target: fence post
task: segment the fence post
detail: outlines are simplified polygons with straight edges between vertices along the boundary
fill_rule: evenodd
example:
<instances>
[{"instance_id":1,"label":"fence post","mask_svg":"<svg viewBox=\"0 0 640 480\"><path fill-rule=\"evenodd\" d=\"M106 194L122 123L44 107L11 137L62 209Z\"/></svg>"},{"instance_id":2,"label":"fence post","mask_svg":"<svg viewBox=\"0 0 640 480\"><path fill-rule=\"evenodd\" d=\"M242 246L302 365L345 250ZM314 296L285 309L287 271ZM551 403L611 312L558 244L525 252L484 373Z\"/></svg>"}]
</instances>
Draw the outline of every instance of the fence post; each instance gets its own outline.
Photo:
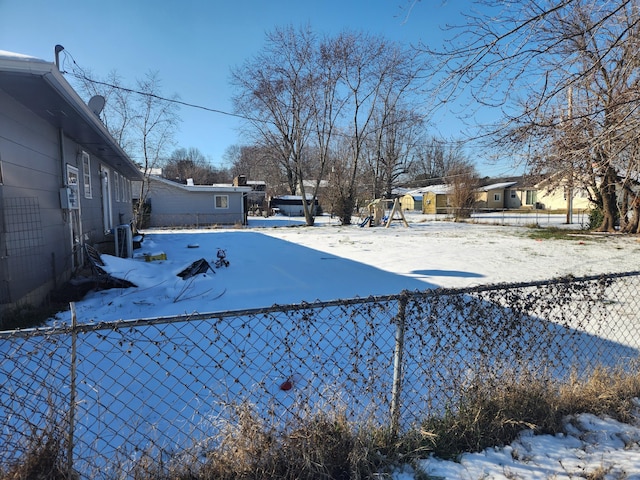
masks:
<instances>
[{"instance_id":1,"label":"fence post","mask_svg":"<svg viewBox=\"0 0 640 480\"><path fill-rule=\"evenodd\" d=\"M408 300L408 296L406 292L399 298L398 313L395 320L396 325L394 355L393 376L392 394L390 411L391 421L391 433L393 437L397 436L399 430L400 416L400 399L402 387L403 354L404 348L405 327L406 319L406 307Z\"/></svg>"},{"instance_id":2,"label":"fence post","mask_svg":"<svg viewBox=\"0 0 640 480\"><path fill-rule=\"evenodd\" d=\"M76 359L77 319L75 307L75 302L70 302L71 322L71 357L70 380L69 424L67 452L67 469L70 479L73 471L73 460L74 440L75 420L76 398Z\"/></svg>"}]
</instances>

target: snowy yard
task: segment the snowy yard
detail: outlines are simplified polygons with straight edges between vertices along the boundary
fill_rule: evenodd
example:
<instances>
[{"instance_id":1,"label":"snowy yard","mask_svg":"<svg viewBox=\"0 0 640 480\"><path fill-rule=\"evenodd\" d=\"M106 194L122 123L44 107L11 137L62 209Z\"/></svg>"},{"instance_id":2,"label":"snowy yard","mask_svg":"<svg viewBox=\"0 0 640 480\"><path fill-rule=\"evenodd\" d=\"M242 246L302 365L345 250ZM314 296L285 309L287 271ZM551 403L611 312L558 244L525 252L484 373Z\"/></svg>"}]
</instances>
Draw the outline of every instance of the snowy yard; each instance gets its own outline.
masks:
<instances>
[{"instance_id":1,"label":"snowy yard","mask_svg":"<svg viewBox=\"0 0 640 480\"><path fill-rule=\"evenodd\" d=\"M234 310L379 295L444 287L465 287L497 283L542 280L569 275L579 276L634 270L640 257L640 244L635 236L588 235L576 230L570 240L534 240L523 226L497 226L492 216L483 220L489 223L463 224L430 220L422 216L409 216L410 229L395 222L390 229L338 225L337 221L322 216L314 227L304 227L301 219L278 217L264 219L250 218L250 228L189 231L146 231L144 241L134 260L102 255L109 273L135 283L136 288L95 291L75 305L79 324ZM128 438L173 435L177 446L185 447L191 434L205 434L222 412L206 404L221 398L227 402L246 389L263 395L252 400L288 410L299 398L296 392L323 385L342 385L351 380L348 362L342 365L338 357L359 342L359 348L377 359L372 371L380 389L389 387L393 329L379 330L389 323L386 317L365 327L347 310L329 339L320 338L319 330L291 332L295 327L286 318L250 325L242 317L230 318L210 324L194 322L135 329L123 328L80 335L80 405L78 417L89 435L102 434L101 440L81 448L105 449ZM504 471L516 469L515 460L506 463L507 450L470 457L465 467L432 460L426 468L431 474L449 478L506 478ZM556 470L556 451L566 451L567 458L581 448L578 440L523 438L520 443L533 446L541 470L529 465L520 478L539 478L556 473L562 479L563 470ZM602 448L617 449L620 429L640 441L639 430L585 417L581 422L585 429L595 428ZM176 275L193 262L205 258L213 267L218 249L223 249L230 264L184 280ZM639 463L638 448L625 451L628 460L620 460L629 475ZM619 345L609 339L610 331L599 340L607 352L622 351L638 345ZM121 424L117 409L135 413L140 424ZM41 358L51 363L54 357L36 346L29 365ZM54 346L62 355L70 349L67 338ZM143 255L165 254L167 259L145 262ZM69 324L70 313L60 314L53 324ZM222 341L223 345L213 357L207 345ZM549 217L545 220L561 226L564 217ZM181 402L195 391L197 404ZM281 385L290 380L297 384L290 392ZM398 472L396 479L411 478L411 472ZM62 373L50 382L66 385ZM345 402L353 401L345 390ZM314 365L324 371L311 371ZM93 417L100 425L90 424Z\"/></svg>"},{"instance_id":2,"label":"snowy yard","mask_svg":"<svg viewBox=\"0 0 640 480\"><path fill-rule=\"evenodd\" d=\"M254 308L273 305L399 293L403 290L419 290L438 287L463 287L498 283L543 280L568 275L579 276L636 270L640 263L640 241L637 237L608 235L586 235L576 230L575 240L535 240L528 237L528 227L494 226L495 217L486 216L483 224L472 224L428 221L426 216L409 215L410 229L395 221L389 229L339 225L336 219L321 216L314 227L305 227L301 218L272 217L267 219L249 217L249 229L183 230L149 230L137 255L166 253L167 261L148 262L105 257L111 273L134 282L140 288L121 291L104 291L92 294L77 305L79 322L127 319ZM224 249L231 266L186 283L175 275L194 261L203 258L214 265L217 249ZM561 226L565 216L544 215L537 220ZM516 222L532 221L525 217L515 217Z\"/></svg>"}]
</instances>

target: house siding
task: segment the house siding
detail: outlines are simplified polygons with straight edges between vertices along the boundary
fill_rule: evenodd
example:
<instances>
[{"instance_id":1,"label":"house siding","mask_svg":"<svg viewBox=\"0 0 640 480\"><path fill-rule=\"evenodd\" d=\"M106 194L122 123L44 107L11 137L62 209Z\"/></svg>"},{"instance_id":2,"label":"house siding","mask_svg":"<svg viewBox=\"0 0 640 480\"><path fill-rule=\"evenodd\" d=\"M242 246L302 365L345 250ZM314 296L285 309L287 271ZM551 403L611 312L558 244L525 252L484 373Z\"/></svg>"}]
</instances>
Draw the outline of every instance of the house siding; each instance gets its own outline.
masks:
<instances>
[{"instance_id":1,"label":"house siding","mask_svg":"<svg viewBox=\"0 0 640 480\"><path fill-rule=\"evenodd\" d=\"M505 191L505 208L512 209L518 209L522 207L524 203L522 200L522 196L524 192L520 191L516 189L509 189Z\"/></svg>"},{"instance_id":2,"label":"house siding","mask_svg":"<svg viewBox=\"0 0 640 480\"><path fill-rule=\"evenodd\" d=\"M192 226L196 227L220 224L229 224L244 223L243 195L251 189L247 187L241 190L235 191L230 189L217 191L208 190L196 191L186 189L179 185L174 186L163 181L150 179L148 199L151 205L150 227ZM228 208L215 208L215 195L227 195L229 200Z\"/></svg>"},{"instance_id":3,"label":"house siding","mask_svg":"<svg viewBox=\"0 0 640 480\"><path fill-rule=\"evenodd\" d=\"M537 200L541 207L548 210L553 210L566 211L568 206L566 189L562 186L549 190L542 189L538 191ZM573 200L572 202L573 210L588 210L592 208L591 204L588 197L588 193L584 189L576 188L573 191Z\"/></svg>"},{"instance_id":4,"label":"house siding","mask_svg":"<svg viewBox=\"0 0 640 480\"><path fill-rule=\"evenodd\" d=\"M60 210L59 190L62 180L58 131L50 125L24 108L0 89L0 102L3 106L0 116L0 160L2 164L2 185L0 189L2 200L3 219L0 252L2 271L0 290L0 305L12 303L18 300L38 301L44 291L69 277L67 244L69 240Z\"/></svg>"},{"instance_id":5,"label":"house siding","mask_svg":"<svg viewBox=\"0 0 640 480\"><path fill-rule=\"evenodd\" d=\"M2 174L0 191L0 309L19 303L39 304L49 291L60 286L70 278L74 268L83 261L80 245L85 242L96 243L109 240L102 225L102 204L99 173L100 159L91 151L67 137L61 131L27 109L0 88L0 158ZM79 195L82 230L72 237L70 218L72 213L61 208L60 191L66 181L66 165L78 168L80 177ZM83 190L81 153L84 149L91 154L91 177L93 188L93 199L85 199ZM114 225L122 218L129 222L134 215L130 200L113 203Z\"/></svg>"},{"instance_id":6,"label":"house siding","mask_svg":"<svg viewBox=\"0 0 640 480\"><path fill-rule=\"evenodd\" d=\"M449 208L448 195L443 193L426 192L423 193L422 206L422 212L426 214L446 214L449 212Z\"/></svg>"}]
</instances>

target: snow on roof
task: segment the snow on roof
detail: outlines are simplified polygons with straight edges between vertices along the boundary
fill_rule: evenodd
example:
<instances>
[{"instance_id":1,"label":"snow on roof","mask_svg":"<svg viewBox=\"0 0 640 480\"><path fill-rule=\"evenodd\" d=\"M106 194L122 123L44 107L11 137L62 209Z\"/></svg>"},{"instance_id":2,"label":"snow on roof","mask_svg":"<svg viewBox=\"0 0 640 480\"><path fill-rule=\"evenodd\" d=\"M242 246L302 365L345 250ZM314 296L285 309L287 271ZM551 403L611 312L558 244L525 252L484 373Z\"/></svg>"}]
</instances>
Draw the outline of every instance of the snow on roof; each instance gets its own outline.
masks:
<instances>
[{"instance_id":1,"label":"snow on roof","mask_svg":"<svg viewBox=\"0 0 640 480\"><path fill-rule=\"evenodd\" d=\"M440 184L436 185L433 185L410 189L398 187L393 189L392 193L396 195L409 195L415 198L422 197L425 193L442 194L448 194L451 190L451 186L446 184Z\"/></svg>"},{"instance_id":2,"label":"snow on roof","mask_svg":"<svg viewBox=\"0 0 640 480\"><path fill-rule=\"evenodd\" d=\"M492 184L481 187L477 190L484 191L488 191L502 189L508 188L516 184L518 182L512 181L510 182L505 182Z\"/></svg>"},{"instance_id":3,"label":"snow on roof","mask_svg":"<svg viewBox=\"0 0 640 480\"><path fill-rule=\"evenodd\" d=\"M172 186L172 187L195 192L199 191L214 192L251 192L251 187L245 186L235 186L231 184L209 184L205 185L195 184L185 184L179 183L154 175L150 175L149 178L150 179Z\"/></svg>"},{"instance_id":4,"label":"snow on roof","mask_svg":"<svg viewBox=\"0 0 640 480\"><path fill-rule=\"evenodd\" d=\"M4 50L0 50L0 59L9 59L25 61L29 61L45 63L51 63L36 57L17 53Z\"/></svg>"},{"instance_id":5,"label":"snow on roof","mask_svg":"<svg viewBox=\"0 0 640 480\"><path fill-rule=\"evenodd\" d=\"M434 185L422 187L407 192L407 194L414 196L418 195L422 195L426 193L441 194L448 194L451 190L451 186L447 184L437 184L439 185Z\"/></svg>"},{"instance_id":6,"label":"snow on roof","mask_svg":"<svg viewBox=\"0 0 640 480\"><path fill-rule=\"evenodd\" d=\"M274 199L285 200L302 200L302 196L300 195L284 195L280 196L274 197ZM313 199L313 195L311 194L306 194L306 198L309 200Z\"/></svg>"}]
</instances>

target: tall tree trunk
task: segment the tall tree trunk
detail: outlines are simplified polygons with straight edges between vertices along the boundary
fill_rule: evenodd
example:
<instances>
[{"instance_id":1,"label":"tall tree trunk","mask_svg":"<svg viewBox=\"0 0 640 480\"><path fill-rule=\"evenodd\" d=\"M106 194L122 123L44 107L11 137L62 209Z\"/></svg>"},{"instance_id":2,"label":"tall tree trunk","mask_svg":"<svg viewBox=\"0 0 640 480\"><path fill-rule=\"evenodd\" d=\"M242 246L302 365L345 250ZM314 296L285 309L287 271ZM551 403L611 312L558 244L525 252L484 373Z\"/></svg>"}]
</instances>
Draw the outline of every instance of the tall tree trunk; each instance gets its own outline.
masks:
<instances>
[{"instance_id":1,"label":"tall tree trunk","mask_svg":"<svg viewBox=\"0 0 640 480\"><path fill-rule=\"evenodd\" d=\"M601 187L603 218L602 223L598 229L601 232L614 232L616 227L617 219L616 185L616 176L615 172L611 166L607 166L602 180Z\"/></svg>"},{"instance_id":2,"label":"tall tree trunk","mask_svg":"<svg viewBox=\"0 0 640 480\"><path fill-rule=\"evenodd\" d=\"M631 218L627 221L622 229L623 233L632 233L630 234L640 233L639 229L640 227L640 196L636 196L630 203Z\"/></svg>"}]
</instances>

